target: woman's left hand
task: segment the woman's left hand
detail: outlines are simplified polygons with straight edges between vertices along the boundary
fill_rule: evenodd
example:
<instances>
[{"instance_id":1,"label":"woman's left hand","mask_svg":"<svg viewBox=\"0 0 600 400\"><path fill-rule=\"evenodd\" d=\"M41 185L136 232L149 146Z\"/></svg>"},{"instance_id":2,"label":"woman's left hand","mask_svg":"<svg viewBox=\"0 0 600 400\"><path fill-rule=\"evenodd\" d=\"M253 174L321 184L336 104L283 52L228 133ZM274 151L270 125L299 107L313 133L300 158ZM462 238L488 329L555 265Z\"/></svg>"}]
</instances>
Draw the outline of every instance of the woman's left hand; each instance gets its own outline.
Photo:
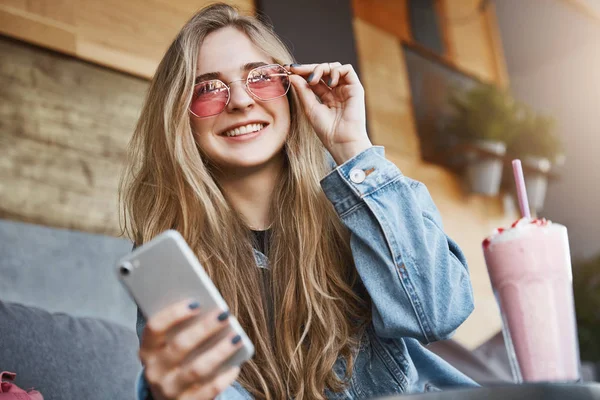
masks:
<instances>
[{"instance_id":1,"label":"woman's left hand","mask_svg":"<svg viewBox=\"0 0 600 400\"><path fill-rule=\"evenodd\" d=\"M324 145L339 165L366 149L372 146L367 134L364 90L355 71L350 64L343 65L338 62L317 64L294 64L285 67L292 73L290 80L298 95L308 118L318 136Z\"/></svg>"}]
</instances>

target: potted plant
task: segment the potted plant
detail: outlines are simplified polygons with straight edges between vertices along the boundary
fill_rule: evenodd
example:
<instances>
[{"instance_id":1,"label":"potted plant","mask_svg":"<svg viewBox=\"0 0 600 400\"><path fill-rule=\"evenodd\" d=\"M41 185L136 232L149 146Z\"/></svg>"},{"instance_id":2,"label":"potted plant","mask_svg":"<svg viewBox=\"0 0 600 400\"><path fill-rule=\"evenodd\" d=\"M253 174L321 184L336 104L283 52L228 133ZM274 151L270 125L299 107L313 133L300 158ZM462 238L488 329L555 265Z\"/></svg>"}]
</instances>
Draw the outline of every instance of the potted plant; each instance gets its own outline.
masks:
<instances>
[{"instance_id":1,"label":"potted plant","mask_svg":"<svg viewBox=\"0 0 600 400\"><path fill-rule=\"evenodd\" d=\"M529 107L525 105L520 105L519 117L515 129L515 135L509 146L508 151L513 157L522 159L524 166L529 167L525 177L526 188L532 210L540 211L543 207L548 181L548 174L552 166L563 161L564 155L562 143L555 128L556 122L553 117L535 112Z\"/></svg>"},{"instance_id":2,"label":"potted plant","mask_svg":"<svg viewBox=\"0 0 600 400\"><path fill-rule=\"evenodd\" d=\"M472 192L492 196L497 195L499 191L507 145L511 142L514 131L517 110L515 101L507 91L490 84L479 84L471 89L464 91L451 91L449 102L451 111L446 125L448 133L455 136L459 141L466 145L466 177Z\"/></svg>"}]
</instances>

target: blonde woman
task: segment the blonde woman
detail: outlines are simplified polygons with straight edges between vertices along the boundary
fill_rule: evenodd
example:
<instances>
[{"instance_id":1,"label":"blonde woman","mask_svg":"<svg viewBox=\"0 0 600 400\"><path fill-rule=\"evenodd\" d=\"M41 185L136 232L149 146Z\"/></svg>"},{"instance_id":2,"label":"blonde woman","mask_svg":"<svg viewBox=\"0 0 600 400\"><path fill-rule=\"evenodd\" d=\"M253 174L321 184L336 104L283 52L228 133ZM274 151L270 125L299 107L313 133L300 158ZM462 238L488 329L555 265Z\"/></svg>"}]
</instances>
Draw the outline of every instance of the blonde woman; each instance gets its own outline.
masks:
<instances>
[{"instance_id":1,"label":"blonde woman","mask_svg":"<svg viewBox=\"0 0 600 400\"><path fill-rule=\"evenodd\" d=\"M333 62L299 66L271 29L253 17L240 15L228 5L218 4L201 10L183 27L158 66L131 143L131 165L121 186L127 232L138 246L168 228L178 229L189 243L256 347L255 357L241 367L215 373L240 344L238 337L228 337L192 359L187 355L226 325L227 313L212 313L186 325L203 307L194 300L170 307L147 321L139 315L140 357L145 369L137 385L139 399L246 399L361 399L404 392L415 392L475 383L424 348L422 344L449 337L473 310L472 289L464 256L456 244L445 235L438 212L424 185L407 177L384 156L384 148L372 146L366 131L364 90L352 66Z\"/></svg>"}]
</instances>

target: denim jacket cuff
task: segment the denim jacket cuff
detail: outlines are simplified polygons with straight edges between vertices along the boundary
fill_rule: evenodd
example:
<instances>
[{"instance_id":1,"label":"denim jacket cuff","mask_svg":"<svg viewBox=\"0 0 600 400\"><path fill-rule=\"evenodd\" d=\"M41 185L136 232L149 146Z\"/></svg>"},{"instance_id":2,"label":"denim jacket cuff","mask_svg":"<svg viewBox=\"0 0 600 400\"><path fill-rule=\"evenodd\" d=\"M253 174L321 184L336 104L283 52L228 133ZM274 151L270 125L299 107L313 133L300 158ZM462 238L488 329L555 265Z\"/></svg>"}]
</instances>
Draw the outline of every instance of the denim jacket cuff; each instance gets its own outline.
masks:
<instances>
[{"instance_id":1,"label":"denim jacket cuff","mask_svg":"<svg viewBox=\"0 0 600 400\"><path fill-rule=\"evenodd\" d=\"M385 152L383 146L374 146L365 150L336 168L321 180L321 185L326 195L340 215L354 206L364 197L376 191L390 182L398 179L403 175L394 163L388 161L385 157Z\"/></svg>"}]
</instances>

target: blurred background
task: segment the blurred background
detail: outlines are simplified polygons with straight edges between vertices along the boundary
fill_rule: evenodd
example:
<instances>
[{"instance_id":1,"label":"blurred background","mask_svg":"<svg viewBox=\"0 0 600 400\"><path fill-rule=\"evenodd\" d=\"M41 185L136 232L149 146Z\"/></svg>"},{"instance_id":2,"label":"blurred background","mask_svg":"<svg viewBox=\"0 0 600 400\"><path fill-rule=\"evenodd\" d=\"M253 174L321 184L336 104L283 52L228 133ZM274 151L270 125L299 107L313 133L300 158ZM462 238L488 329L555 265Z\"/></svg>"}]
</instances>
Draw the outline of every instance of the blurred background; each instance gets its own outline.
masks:
<instances>
[{"instance_id":1,"label":"blurred background","mask_svg":"<svg viewBox=\"0 0 600 400\"><path fill-rule=\"evenodd\" d=\"M522 158L534 214L566 225L570 235L582 359L600 362L600 208L600 133L600 0L330 0L326 1L238 0L229 2L249 12L265 16L284 39L300 63L336 61L354 64L366 89L369 134L406 175L426 183L442 215L447 233L459 243L468 258L477 305L473 314L456 333L455 342L472 353L499 337L500 319L483 258L480 242L497 227L509 225L520 216L514 198L510 159ZM116 189L126 157L125 151L155 67L178 30L194 12L210 2L202 0L0 0L0 300L39 308L52 313L61 312L73 318L95 318L132 331L136 310L111 274L113 262L132 248L130 242L120 236Z\"/></svg>"}]
</instances>

